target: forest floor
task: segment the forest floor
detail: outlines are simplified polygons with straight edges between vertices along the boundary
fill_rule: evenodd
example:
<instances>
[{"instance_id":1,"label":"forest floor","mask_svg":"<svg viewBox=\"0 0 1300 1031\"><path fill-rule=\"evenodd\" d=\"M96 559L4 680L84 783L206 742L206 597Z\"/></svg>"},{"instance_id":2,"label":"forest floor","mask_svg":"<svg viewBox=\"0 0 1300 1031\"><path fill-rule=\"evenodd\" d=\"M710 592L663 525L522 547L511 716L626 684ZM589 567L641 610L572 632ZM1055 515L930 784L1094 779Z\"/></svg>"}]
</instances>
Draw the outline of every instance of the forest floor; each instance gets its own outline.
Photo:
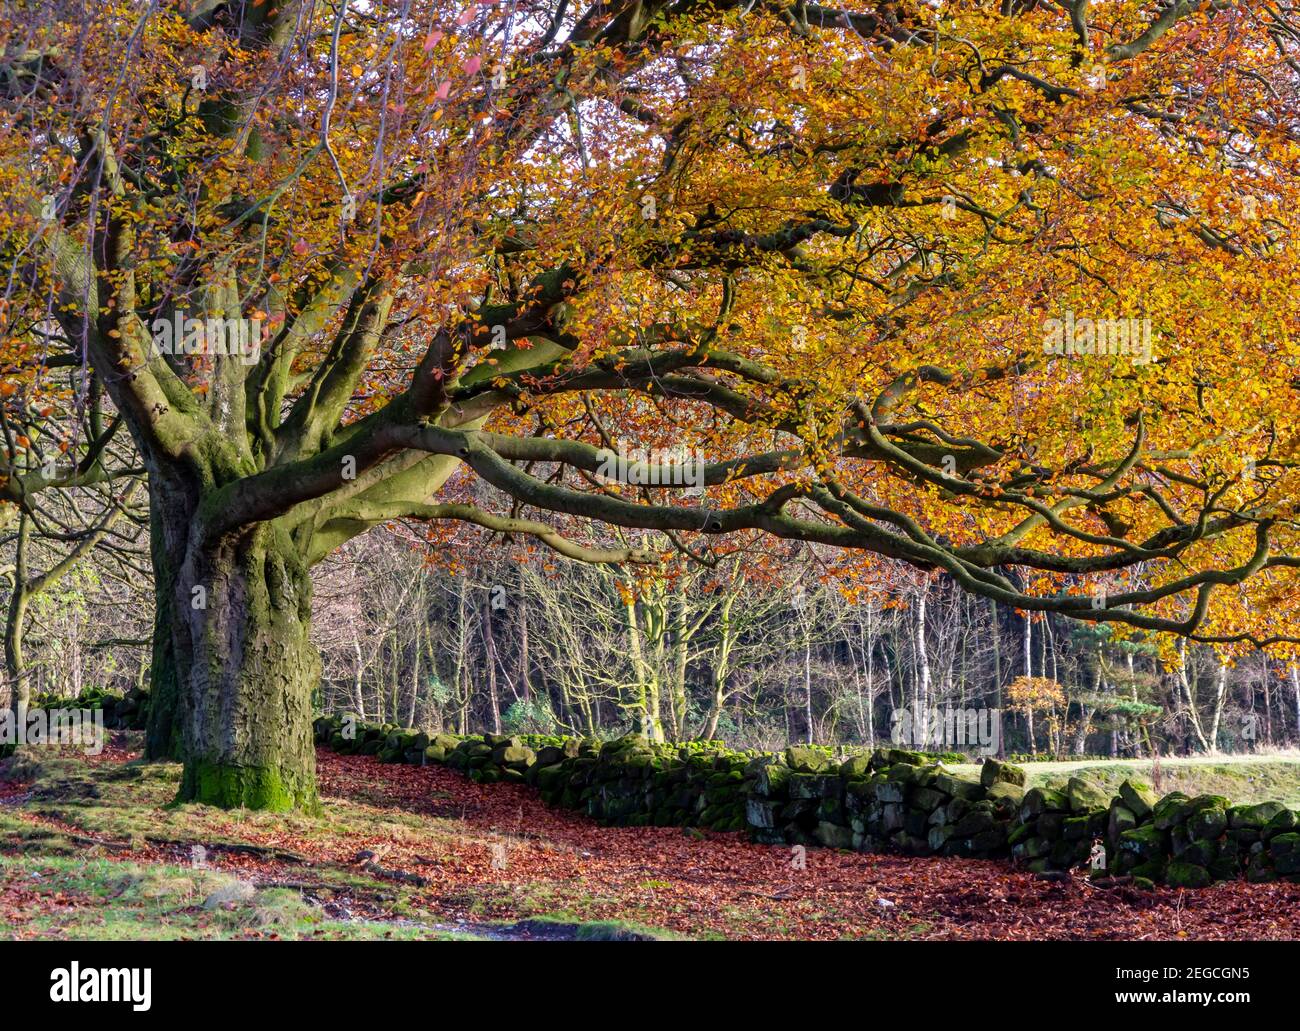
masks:
<instances>
[{"instance_id":1,"label":"forest floor","mask_svg":"<svg viewBox=\"0 0 1300 1031\"><path fill-rule=\"evenodd\" d=\"M318 752L322 813L316 816L231 812L195 805L173 806L179 767L137 762L128 742L120 741L94 759L78 755L14 757L0 773L0 938L115 939L119 938L662 939L668 938L805 939L1300 939L1300 885L1221 883L1204 890L1096 888L1079 876L1061 882L1036 878L1006 862L871 855L808 848L805 868L796 868L789 849L751 844L742 835L667 828L604 828L577 814L549 809L524 785L476 785L447 768L380 764L372 758Z\"/></svg>"}]
</instances>

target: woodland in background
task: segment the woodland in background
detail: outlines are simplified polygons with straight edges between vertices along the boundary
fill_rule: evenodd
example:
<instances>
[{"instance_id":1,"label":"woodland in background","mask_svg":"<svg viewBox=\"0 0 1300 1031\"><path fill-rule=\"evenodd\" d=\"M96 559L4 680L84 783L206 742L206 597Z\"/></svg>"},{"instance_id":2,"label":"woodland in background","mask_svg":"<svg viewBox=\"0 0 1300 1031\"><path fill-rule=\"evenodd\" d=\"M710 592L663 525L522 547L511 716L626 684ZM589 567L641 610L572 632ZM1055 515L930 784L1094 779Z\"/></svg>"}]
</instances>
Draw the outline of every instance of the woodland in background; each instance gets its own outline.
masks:
<instances>
[{"instance_id":1,"label":"woodland in background","mask_svg":"<svg viewBox=\"0 0 1300 1031\"><path fill-rule=\"evenodd\" d=\"M823 550L796 544L777 565L744 568L739 551L710 566L682 561L654 572L571 562L520 548L487 549L487 539L439 547L396 525L358 538L316 568L314 638L324 657L318 707L435 731L567 732L608 737L636 726L657 726L667 739L718 738L740 746L776 747L797 740L852 744L889 739L893 711L948 707L1003 709L1003 751L1008 754L1141 756L1292 747L1300 743L1300 678L1295 667L1257 652L1229 667L1205 646L1184 645L1182 665L1164 669L1149 641L1119 639L1110 628L1053 615L1032 617L962 591L949 580L882 563L870 584L848 584ZM147 516L136 492L128 489L125 504L89 492L52 519L65 529L49 541L24 517L0 534L0 595L6 610L6 694L19 656L34 695L74 696L92 685L118 691L149 684L153 589L147 570ZM446 560L449 555L480 555L469 567Z\"/></svg>"}]
</instances>

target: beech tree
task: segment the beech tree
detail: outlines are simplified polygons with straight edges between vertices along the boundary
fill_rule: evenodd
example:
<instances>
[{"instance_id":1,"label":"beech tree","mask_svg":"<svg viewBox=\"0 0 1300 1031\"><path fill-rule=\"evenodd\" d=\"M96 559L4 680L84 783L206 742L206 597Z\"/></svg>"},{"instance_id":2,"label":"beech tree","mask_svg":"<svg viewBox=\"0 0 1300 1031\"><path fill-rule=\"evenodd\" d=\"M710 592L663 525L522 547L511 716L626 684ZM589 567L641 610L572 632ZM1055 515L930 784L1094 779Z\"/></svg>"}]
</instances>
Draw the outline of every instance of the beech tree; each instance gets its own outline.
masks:
<instances>
[{"instance_id":1,"label":"beech tree","mask_svg":"<svg viewBox=\"0 0 1300 1031\"><path fill-rule=\"evenodd\" d=\"M1293 243L1299 29L1288 10L1223 0L1022 0L821 4L682 0L462 2L35 0L5 7L0 63L4 406L3 499L27 507L39 493L132 474L109 463L106 437L125 427L147 472L156 596L149 754L185 760L181 799L255 808L311 807L317 801L309 716L320 663L310 642L309 568L348 539L387 521L463 522L536 539L575 560L640 565L659 560L627 532L652 529L695 558L759 537L808 541L948 572L964 588L1026 613L1046 611L1225 646L1294 645L1297 271ZM629 447L686 449L690 462L624 459Z\"/></svg>"}]
</instances>

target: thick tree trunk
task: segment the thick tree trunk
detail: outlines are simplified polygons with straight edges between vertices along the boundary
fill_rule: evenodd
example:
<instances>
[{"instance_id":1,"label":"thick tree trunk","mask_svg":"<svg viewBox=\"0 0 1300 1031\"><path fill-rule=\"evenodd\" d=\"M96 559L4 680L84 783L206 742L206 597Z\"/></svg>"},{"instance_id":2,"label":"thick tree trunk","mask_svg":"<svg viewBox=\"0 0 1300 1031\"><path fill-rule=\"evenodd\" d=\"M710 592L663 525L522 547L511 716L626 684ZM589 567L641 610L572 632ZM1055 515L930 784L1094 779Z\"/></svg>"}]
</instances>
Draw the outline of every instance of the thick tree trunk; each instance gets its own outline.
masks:
<instances>
[{"instance_id":1,"label":"thick tree trunk","mask_svg":"<svg viewBox=\"0 0 1300 1031\"><path fill-rule=\"evenodd\" d=\"M315 757L311 730L312 696L321 675L320 657L310 639L310 582L307 569L289 537L272 522L243 529L211 547L189 546L177 576L172 635L179 687L184 769L179 799L235 808L282 810L316 808Z\"/></svg>"}]
</instances>

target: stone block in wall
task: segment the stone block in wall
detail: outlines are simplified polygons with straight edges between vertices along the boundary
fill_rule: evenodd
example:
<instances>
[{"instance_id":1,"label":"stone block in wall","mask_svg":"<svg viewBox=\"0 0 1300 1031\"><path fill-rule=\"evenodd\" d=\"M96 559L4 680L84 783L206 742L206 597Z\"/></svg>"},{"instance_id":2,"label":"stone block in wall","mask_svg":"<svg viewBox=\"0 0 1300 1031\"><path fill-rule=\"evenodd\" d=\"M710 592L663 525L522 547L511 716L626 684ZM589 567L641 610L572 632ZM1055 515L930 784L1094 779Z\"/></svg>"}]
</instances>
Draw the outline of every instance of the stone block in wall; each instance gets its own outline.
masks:
<instances>
[{"instance_id":1,"label":"stone block in wall","mask_svg":"<svg viewBox=\"0 0 1300 1031\"><path fill-rule=\"evenodd\" d=\"M844 796L847 811L851 814L863 814L876 799L876 785L869 780L848 780L844 786Z\"/></svg>"},{"instance_id":2,"label":"stone block in wall","mask_svg":"<svg viewBox=\"0 0 1300 1031\"><path fill-rule=\"evenodd\" d=\"M500 765L517 767L525 769L536 761L536 754L533 750L522 745L507 745L497 747L491 754L492 761Z\"/></svg>"},{"instance_id":3,"label":"stone block in wall","mask_svg":"<svg viewBox=\"0 0 1300 1031\"><path fill-rule=\"evenodd\" d=\"M1190 837L1195 841L1215 841L1226 831L1228 819L1226 809L1216 806L1199 809L1190 815L1187 822L1187 826Z\"/></svg>"},{"instance_id":4,"label":"stone block in wall","mask_svg":"<svg viewBox=\"0 0 1300 1031\"><path fill-rule=\"evenodd\" d=\"M1248 856L1245 872L1245 878L1250 883L1256 884L1273 882L1279 877L1272 865L1271 858L1266 851Z\"/></svg>"},{"instance_id":5,"label":"stone block in wall","mask_svg":"<svg viewBox=\"0 0 1300 1031\"><path fill-rule=\"evenodd\" d=\"M746 804L746 819L751 827L763 829L773 829L779 827L783 821L780 815L783 802L750 798Z\"/></svg>"},{"instance_id":6,"label":"stone block in wall","mask_svg":"<svg viewBox=\"0 0 1300 1031\"><path fill-rule=\"evenodd\" d=\"M1075 813L1084 813L1097 809L1105 809L1108 805L1110 800L1106 793L1093 783L1078 777L1071 777L1067 783L1066 793L1070 806L1071 811Z\"/></svg>"},{"instance_id":7,"label":"stone block in wall","mask_svg":"<svg viewBox=\"0 0 1300 1031\"><path fill-rule=\"evenodd\" d=\"M893 836L892 841L895 847L908 855L923 856L930 854L928 842L924 836L919 836L905 831Z\"/></svg>"},{"instance_id":8,"label":"stone block in wall","mask_svg":"<svg viewBox=\"0 0 1300 1031\"><path fill-rule=\"evenodd\" d=\"M914 809L907 809L904 818L904 829L912 838L924 839L927 833L927 823L928 813Z\"/></svg>"},{"instance_id":9,"label":"stone block in wall","mask_svg":"<svg viewBox=\"0 0 1300 1031\"><path fill-rule=\"evenodd\" d=\"M933 784L934 788L950 796L973 800L984 798L984 790L980 783L964 779L949 773L939 773L934 777Z\"/></svg>"},{"instance_id":10,"label":"stone block in wall","mask_svg":"<svg viewBox=\"0 0 1300 1031\"><path fill-rule=\"evenodd\" d=\"M1074 841L1085 840L1091 837L1089 824L1090 820L1088 815L1066 817L1063 822L1062 836L1065 840Z\"/></svg>"},{"instance_id":11,"label":"stone block in wall","mask_svg":"<svg viewBox=\"0 0 1300 1031\"><path fill-rule=\"evenodd\" d=\"M1050 850L1051 845L1043 839L1035 836L1025 838L1012 846L1012 855L1018 858L1033 859L1047 855Z\"/></svg>"},{"instance_id":12,"label":"stone block in wall","mask_svg":"<svg viewBox=\"0 0 1300 1031\"><path fill-rule=\"evenodd\" d=\"M1023 801L1025 789L1019 785L1003 782L997 782L985 789L985 798L1004 805L1011 811L1018 810Z\"/></svg>"},{"instance_id":13,"label":"stone block in wall","mask_svg":"<svg viewBox=\"0 0 1300 1031\"><path fill-rule=\"evenodd\" d=\"M1026 782L1026 774L1022 768L991 758L986 758L981 768L980 775L980 784L987 789L998 783L1003 783L1023 787Z\"/></svg>"},{"instance_id":14,"label":"stone block in wall","mask_svg":"<svg viewBox=\"0 0 1300 1031\"><path fill-rule=\"evenodd\" d=\"M1107 840L1113 844L1117 843L1124 832L1132 829L1137 825L1136 816L1116 798L1112 803L1109 811L1107 831ZM1158 829L1162 829L1157 821L1154 826Z\"/></svg>"},{"instance_id":15,"label":"stone block in wall","mask_svg":"<svg viewBox=\"0 0 1300 1031\"><path fill-rule=\"evenodd\" d=\"M1061 813L1044 813L1037 818L1035 825L1037 835L1051 841L1062 840L1066 815Z\"/></svg>"},{"instance_id":16,"label":"stone block in wall","mask_svg":"<svg viewBox=\"0 0 1300 1031\"><path fill-rule=\"evenodd\" d=\"M789 779L792 771L785 763L775 759L755 767L752 772L752 789L754 794L767 798L782 798L787 797Z\"/></svg>"},{"instance_id":17,"label":"stone block in wall","mask_svg":"<svg viewBox=\"0 0 1300 1031\"><path fill-rule=\"evenodd\" d=\"M1286 832L1273 837L1269 843L1268 851L1271 858L1274 870L1280 875L1293 875L1300 874L1300 833Z\"/></svg>"},{"instance_id":18,"label":"stone block in wall","mask_svg":"<svg viewBox=\"0 0 1300 1031\"><path fill-rule=\"evenodd\" d=\"M1165 877L1166 883L1173 887L1200 888L1208 886L1211 882L1210 874L1205 868L1178 860L1172 860L1167 865Z\"/></svg>"},{"instance_id":19,"label":"stone block in wall","mask_svg":"<svg viewBox=\"0 0 1300 1031\"><path fill-rule=\"evenodd\" d=\"M1130 810L1139 822L1145 821L1150 815L1159 797L1155 791L1146 785L1127 778L1119 787L1118 794L1126 808Z\"/></svg>"},{"instance_id":20,"label":"stone block in wall","mask_svg":"<svg viewBox=\"0 0 1300 1031\"><path fill-rule=\"evenodd\" d=\"M1289 832L1300 827L1300 813L1287 810L1277 814L1261 832L1262 839L1267 842L1277 835Z\"/></svg>"},{"instance_id":21,"label":"stone block in wall","mask_svg":"<svg viewBox=\"0 0 1300 1031\"><path fill-rule=\"evenodd\" d=\"M813 833L815 838L819 843L828 848L845 849L851 848L853 843L853 833L849 828L829 821L819 821Z\"/></svg>"},{"instance_id":22,"label":"stone block in wall","mask_svg":"<svg viewBox=\"0 0 1300 1031\"><path fill-rule=\"evenodd\" d=\"M887 781L876 786L875 798L879 803L901 804L904 800L906 791L906 785L898 782Z\"/></svg>"},{"instance_id":23,"label":"stone block in wall","mask_svg":"<svg viewBox=\"0 0 1300 1031\"><path fill-rule=\"evenodd\" d=\"M848 817L842 800L836 796L831 798L824 798L820 801L817 812L819 820L839 824L843 826L848 826Z\"/></svg>"},{"instance_id":24,"label":"stone block in wall","mask_svg":"<svg viewBox=\"0 0 1300 1031\"><path fill-rule=\"evenodd\" d=\"M792 799L812 799L838 797L842 790L842 782L838 776L795 772L789 778L789 794Z\"/></svg>"},{"instance_id":25,"label":"stone block in wall","mask_svg":"<svg viewBox=\"0 0 1300 1031\"><path fill-rule=\"evenodd\" d=\"M927 760L925 756L917 752L894 748L877 748L872 754L870 762L873 768L882 769L897 765L923 766Z\"/></svg>"},{"instance_id":26,"label":"stone block in wall","mask_svg":"<svg viewBox=\"0 0 1300 1031\"><path fill-rule=\"evenodd\" d=\"M918 787L911 789L908 798L909 804L914 808L923 810L927 813L931 813L950 799L950 795L936 788Z\"/></svg>"},{"instance_id":27,"label":"stone block in wall","mask_svg":"<svg viewBox=\"0 0 1300 1031\"><path fill-rule=\"evenodd\" d=\"M1162 830L1169 830L1185 821L1190 814L1191 810L1189 806L1191 799L1184 793L1175 791L1163 796L1152 808L1152 817L1156 826Z\"/></svg>"},{"instance_id":28,"label":"stone block in wall","mask_svg":"<svg viewBox=\"0 0 1300 1031\"><path fill-rule=\"evenodd\" d=\"M882 833L888 835L902 830L906 815L905 807L901 803L887 803L881 806L881 810L879 823Z\"/></svg>"},{"instance_id":29,"label":"stone block in wall","mask_svg":"<svg viewBox=\"0 0 1300 1031\"><path fill-rule=\"evenodd\" d=\"M955 835L962 837L970 837L974 835L993 828L996 822L991 811L978 808L973 808L955 823Z\"/></svg>"},{"instance_id":30,"label":"stone block in wall","mask_svg":"<svg viewBox=\"0 0 1300 1031\"><path fill-rule=\"evenodd\" d=\"M1137 827L1124 830L1119 833L1117 841L1118 850L1132 853L1145 860L1169 854L1170 838L1168 833L1160 830L1152 824L1145 824Z\"/></svg>"},{"instance_id":31,"label":"stone block in wall","mask_svg":"<svg viewBox=\"0 0 1300 1031\"><path fill-rule=\"evenodd\" d=\"M1062 791L1045 787L1035 787L1027 791L1021 804L1020 817L1024 822L1045 812L1056 812L1067 813L1071 810L1068 798Z\"/></svg>"},{"instance_id":32,"label":"stone block in wall","mask_svg":"<svg viewBox=\"0 0 1300 1031\"><path fill-rule=\"evenodd\" d=\"M810 746L802 746L792 745L785 750L785 758L786 764L790 769L802 773L820 773L832 768L833 761L828 751Z\"/></svg>"},{"instance_id":33,"label":"stone block in wall","mask_svg":"<svg viewBox=\"0 0 1300 1031\"><path fill-rule=\"evenodd\" d=\"M1007 833L1005 825L995 824L994 826L972 835L970 840L973 851L980 853L991 853L1000 852L1006 847Z\"/></svg>"},{"instance_id":34,"label":"stone block in wall","mask_svg":"<svg viewBox=\"0 0 1300 1031\"><path fill-rule=\"evenodd\" d=\"M1249 829L1257 832L1267 826L1272 819L1280 813L1285 812L1287 807L1280 802L1264 802L1253 805L1239 805L1228 808L1229 827L1234 830Z\"/></svg>"}]
</instances>

